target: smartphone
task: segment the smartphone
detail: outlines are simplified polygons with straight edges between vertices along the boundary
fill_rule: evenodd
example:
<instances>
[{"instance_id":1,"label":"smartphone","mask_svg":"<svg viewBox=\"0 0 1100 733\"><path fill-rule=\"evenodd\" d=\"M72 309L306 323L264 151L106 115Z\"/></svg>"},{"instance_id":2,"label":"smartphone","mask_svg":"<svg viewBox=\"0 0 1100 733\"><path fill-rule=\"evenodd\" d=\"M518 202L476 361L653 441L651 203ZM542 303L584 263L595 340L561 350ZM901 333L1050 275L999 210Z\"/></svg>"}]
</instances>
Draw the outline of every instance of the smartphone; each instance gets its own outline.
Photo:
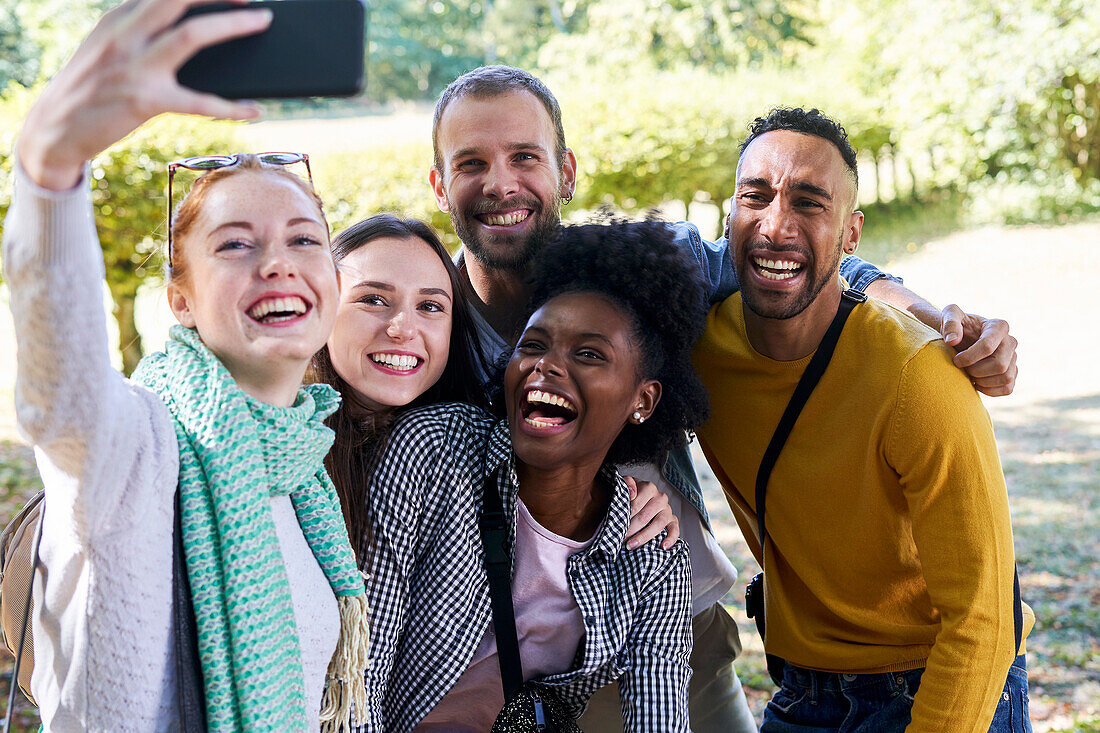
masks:
<instances>
[{"instance_id":1,"label":"smartphone","mask_svg":"<svg viewBox=\"0 0 1100 733\"><path fill-rule=\"evenodd\" d=\"M231 99L252 99L330 96L351 96L361 92L364 82L364 55L367 24L363 0L259 0L248 4L212 3L191 8L180 21L202 14L242 8L268 8L274 13L271 25L261 34L232 40L201 50L178 70L177 79L183 86Z\"/></svg>"}]
</instances>

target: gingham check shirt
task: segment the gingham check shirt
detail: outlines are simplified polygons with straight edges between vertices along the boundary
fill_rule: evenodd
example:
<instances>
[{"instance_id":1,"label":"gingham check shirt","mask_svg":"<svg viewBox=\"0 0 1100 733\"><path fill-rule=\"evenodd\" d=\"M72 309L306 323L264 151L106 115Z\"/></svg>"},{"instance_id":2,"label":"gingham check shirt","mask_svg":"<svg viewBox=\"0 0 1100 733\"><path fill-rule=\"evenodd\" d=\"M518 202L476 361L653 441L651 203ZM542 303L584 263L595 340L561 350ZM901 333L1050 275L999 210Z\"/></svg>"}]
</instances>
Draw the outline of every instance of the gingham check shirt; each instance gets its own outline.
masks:
<instances>
[{"instance_id":1,"label":"gingham check shirt","mask_svg":"<svg viewBox=\"0 0 1100 733\"><path fill-rule=\"evenodd\" d=\"M372 513L372 536L366 566L371 610L371 662L366 676L369 707L360 731L408 731L415 727L451 688L469 665L491 622L490 601L478 521L486 477L501 476L499 489L506 515L511 517L511 543L514 548L518 490L508 426L467 405L447 404L410 412L395 424L388 451L375 474L368 495ZM567 561L571 588L583 618L585 632L571 669L539 680L555 689L574 714L579 717L593 691L615 680L619 684L625 730L656 733L687 732L687 690L691 644L691 586L687 546L680 540L670 551L659 548L660 537L633 551L623 546L629 516L629 491L617 472L605 466L605 475L615 486L608 515L594 541ZM495 470L507 461L507 470Z\"/></svg>"}]
</instances>

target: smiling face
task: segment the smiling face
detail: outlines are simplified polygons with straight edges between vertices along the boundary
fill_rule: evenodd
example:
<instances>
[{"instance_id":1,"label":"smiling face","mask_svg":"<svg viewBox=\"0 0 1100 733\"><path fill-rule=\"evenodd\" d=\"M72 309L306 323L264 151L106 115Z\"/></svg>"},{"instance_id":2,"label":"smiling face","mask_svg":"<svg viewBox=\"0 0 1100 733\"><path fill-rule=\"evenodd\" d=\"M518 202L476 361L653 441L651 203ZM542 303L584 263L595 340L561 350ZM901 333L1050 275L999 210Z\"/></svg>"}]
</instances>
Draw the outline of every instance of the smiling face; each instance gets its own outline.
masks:
<instances>
[{"instance_id":1,"label":"smiling face","mask_svg":"<svg viewBox=\"0 0 1100 733\"><path fill-rule=\"evenodd\" d=\"M639 377L641 354L633 339L631 318L617 305L601 295L592 292L565 293L552 298L530 317L505 373L505 398L512 441L518 458L526 465L545 470L586 464L594 471L602 464L613 442L637 410L643 420L651 414L660 397L660 383Z\"/></svg>"},{"instance_id":2,"label":"smiling face","mask_svg":"<svg viewBox=\"0 0 1100 733\"><path fill-rule=\"evenodd\" d=\"M470 253L489 268L519 272L524 271L537 251L555 235L560 222L561 199L574 191L575 157L568 149L560 162L555 152L556 134L549 114L536 97L525 90L485 97L464 96L452 102L441 116L437 139L442 170L433 166L429 177L440 209L449 213L457 234Z\"/></svg>"},{"instance_id":3,"label":"smiling face","mask_svg":"<svg viewBox=\"0 0 1100 733\"><path fill-rule=\"evenodd\" d=\"M341 282L339 312L328 346L333 369L354 390L360 406L376 410L408 404L432 386L440 378L448 359L452 320L453 294L448 273L439 257L426 242L417 238L380 237L367 243L345 256L340 262Z\"/></svg>"},{"instance_id":4,"label":"smiling face","mask_svg":"<svg viewBox=\"0 0 1100 733\"><path fill-rule=\"evenodd\" d=\"M859 239L864 215L854 211L855 182L837 147L823 138L781 129L761 135L746 148L738 164L738 178L729 225L731 248L745 306L761 317L788 320L806 311L828 284L840 288L838 269L841 251L855 252Z\"/></svg>"},{"instance_id":5,"label":"smiling face","mask_svg":"<svg viewBox=\"0 0 1100 733\"><path fill-rule=\"evenodd\" d=\"M179 244L179 257L183 257L188 274L185 280L168 284L169 303L180 324L197 330L204 344L217 356L246 391L269 382L300 380L309 359L325 342L336 316L337 276L329 248L328 228L316 203L294 182L268 173L250 171L233 174L211 185L196 220Z\"/></svg>"}]
</instances>

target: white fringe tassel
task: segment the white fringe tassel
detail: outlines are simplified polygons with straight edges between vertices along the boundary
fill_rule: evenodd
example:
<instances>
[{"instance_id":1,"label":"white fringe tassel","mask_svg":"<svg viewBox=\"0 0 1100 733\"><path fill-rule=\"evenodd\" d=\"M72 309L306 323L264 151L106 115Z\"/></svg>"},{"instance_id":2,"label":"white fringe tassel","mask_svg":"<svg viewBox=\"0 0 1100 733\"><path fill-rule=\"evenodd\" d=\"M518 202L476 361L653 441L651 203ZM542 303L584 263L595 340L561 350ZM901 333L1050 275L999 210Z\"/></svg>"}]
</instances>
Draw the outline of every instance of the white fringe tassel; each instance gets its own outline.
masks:
<instances>
[{"instance_id":1,"label":"white fringe tassel","mask_svg":"<svg viewBox=\"0 0 1100 733\"><path fill-rule=\"evenodd\" d=\"M328 667L320 717L321 733L341 733L352 730L352 710L354 706L357 720L365 713L367 704L366 698L365 673L368 665L369 647L369 614L366 595L359 595L338 597L341 626L337 647Z\"/></svg>"}]
</instances>

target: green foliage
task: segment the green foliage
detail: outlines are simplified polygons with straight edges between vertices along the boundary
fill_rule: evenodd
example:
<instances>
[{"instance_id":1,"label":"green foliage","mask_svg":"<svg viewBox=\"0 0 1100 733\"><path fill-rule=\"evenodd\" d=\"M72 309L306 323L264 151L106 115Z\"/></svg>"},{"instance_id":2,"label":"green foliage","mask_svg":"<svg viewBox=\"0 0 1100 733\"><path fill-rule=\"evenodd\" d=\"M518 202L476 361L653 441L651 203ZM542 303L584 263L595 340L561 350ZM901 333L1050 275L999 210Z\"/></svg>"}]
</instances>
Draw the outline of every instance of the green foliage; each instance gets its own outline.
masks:
<instances>
[{"instance_id":1,"label":"green foliage","mask_svg":"<svg viewBox=\"0 0 1100 733\"><path fill-rule=\"evenodd\" d=\"M31 84L38 78L38 60L41 53L40 47L33 41L15 10L8 2L0 4L0 88L4 88L11 82L27 85Z\"/></svg>"},{"instance_id":2,"label":"green foliage","mask_svg":"<svg viewBox=\"0 0 1100 733\"><path fill-rule=\"evenodd\" d=\"M386 212L418 218L431 224L444 238L451 250L457 248L458 242L452 233L447 215L438 210L428 183L428 173L432 159L430 142L411 145L373 148L352 153L336 153L316 156L314 177L317 190L325 203L328 221L334 234L354 223L375 214Z\"/></svg>"},{"instance_id":3,"label":"green foliage","mask_svg":"<svg viewBox=\"0 0 1100 733\"><path fill-rule=\"evenodd\" d=\"M874 99L882 128L887 132L890 153L910 160L929 160L920 170L923 188L953 187L976 197L969 222L1047 220L1068 213L1084 213L1098 210L1095 183L1100 177L1100 41L1095 31L1100 21L1100 6L1088 0L1039 1L989 0L961 3L950 0L857 0L847 11L835 13L817 28L817 47L797 60L801 68L828 68L838 81L834 88L849 86ZM828 41L844 37L843 44Z\"/></svg>"},{"instance_id":4,"label":"green foliage","mask_svg":"<svg viewBox=\"0 0 1100 733\"><path fill-rule=\"evenodd\" d=\"M553 35L541 48L537 62L543 69L630 69L638 66L665 69L693 67L724 71L781 59L793 49L808 42L805 32L808 25L809 3L797 0L594 0L584 5L575 24L579 32Z\"/></svg>"},{"instance_id":5,"label":"green foliage","mask_svg":"<svg viewBox=\"0 0 1100 733\"><path fill-rule=\"evenodd\" d=\"M613 95L596 82L569 84L564 78L554 77L550 86L559 90L568 143L578 154L579 177L576 202L583 209L608 204L630 211L637 211L674 198L690 203L699 192L717 202L728 195L737 158L736 148L745 117L731 114L714 102L723 87L721 80L703 74L687 72L656 72L620 79ZM683 94L687 87L698 93Z\"/></svg>"},{"instance_id":6,"label":"green foliage","mask_svg":"<svg viewBox=\"0 0 1100 733\"><path fill-rule=\"evenodd\" d=\"M378 0L371 5L369 37L368 97L380 102L391 98L420 99L434 96L459 74L482 63L484 59L484 45L480 23L483 6L482 0L437 0L426 2L419 0Z\"/></svg>"},{"instance_id":7,"label":"green foliage","mask_svg":"<svg viewBox=\"0 0 1100 733\"><path fill-rule=\"evenodd\" d=\"M0 8L8 8L25 37L27 55L19 60L24 69L11 77L26 84L50 77L58 71L63 63L75 50L81 41L90 31L103 13L119 4L121 0L38 0L31 2L16 0L0 0Z\"/></svg>"},{"instance_id":8,"label":"green foliage","mask_svg":"<svg viewBox=\"0 0 1100 733\"><path fill-rule=\"evenodd\" d=\"M12 153L16 136L22 125L22 121L40 89L28 88L12 81L5 90L0 91L0 228L10 202L11 190Z\"/></svg>"},{"instance_id":9,"label":"green foliage","mask_svg":"<svg viewBox=\"0 0 1100 733\"><path fill-rule=\"evenodd\" d=\"M722 71L789 57L793 49L807 43L812 4L805 0L527 0L377 0L371 11L369 97L379 102L391 98L432 98L459 74L484 63L505 63L548 70L629 68L639 64L658 69L675 69L696 66Z\"/></svg>"}]
</instances>

